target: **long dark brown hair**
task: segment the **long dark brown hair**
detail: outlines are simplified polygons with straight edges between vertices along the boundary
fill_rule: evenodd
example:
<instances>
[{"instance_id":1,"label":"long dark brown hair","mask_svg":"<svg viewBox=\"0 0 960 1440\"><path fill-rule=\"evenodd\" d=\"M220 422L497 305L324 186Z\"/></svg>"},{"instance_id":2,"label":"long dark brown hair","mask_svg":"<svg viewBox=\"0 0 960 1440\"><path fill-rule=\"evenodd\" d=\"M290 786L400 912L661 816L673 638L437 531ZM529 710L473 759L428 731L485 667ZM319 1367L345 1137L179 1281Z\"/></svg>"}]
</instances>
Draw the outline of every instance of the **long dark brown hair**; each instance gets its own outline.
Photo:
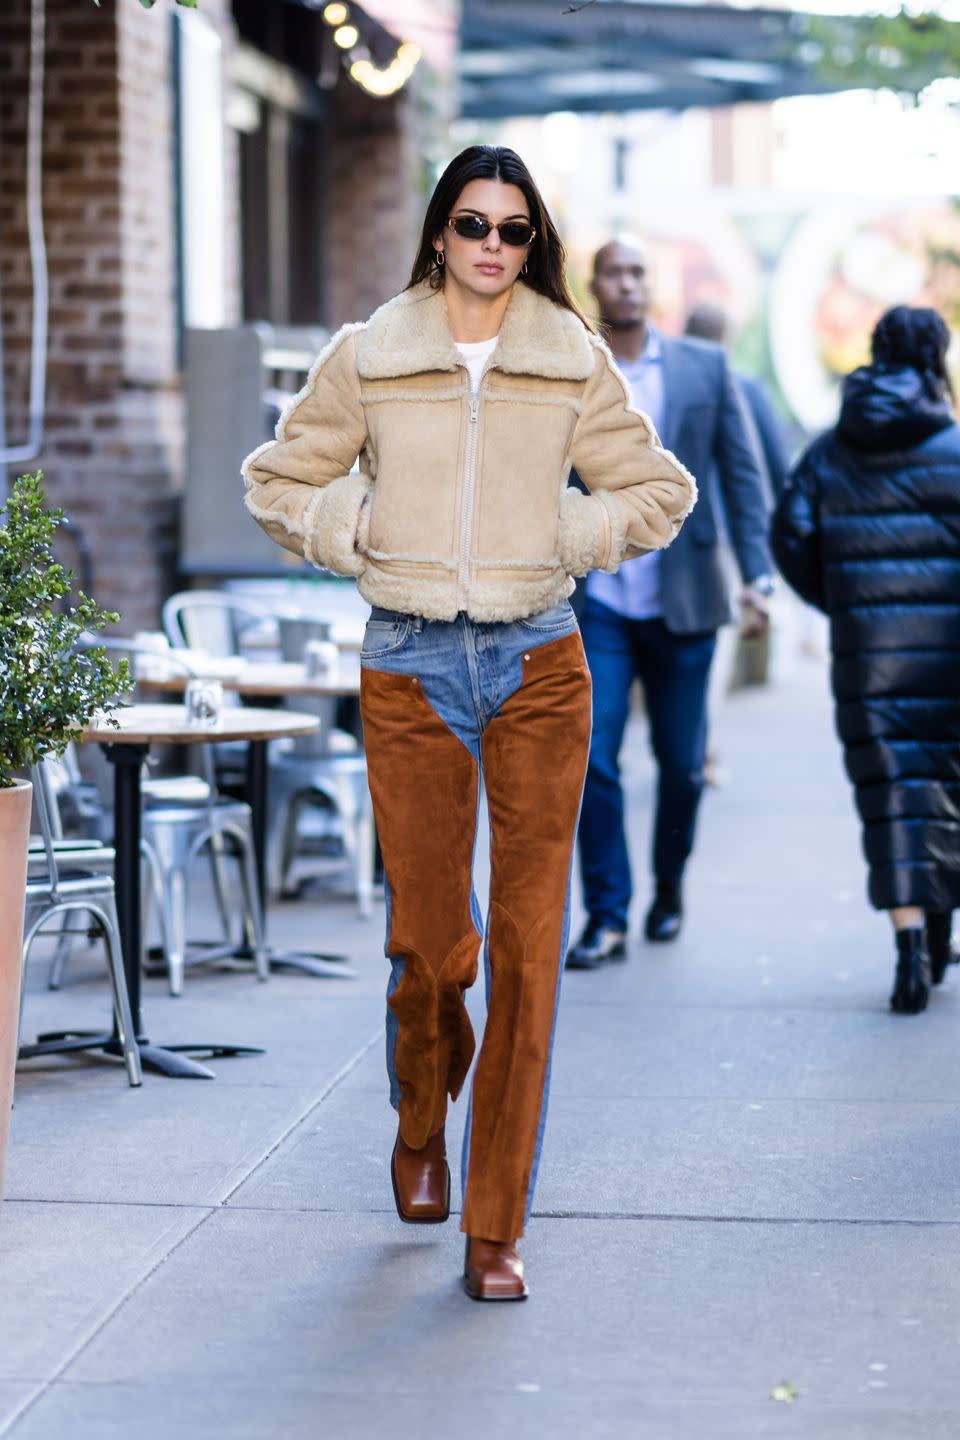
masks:
<instances>
[{"instance_id":1,"label":"long dark brown hair","mask_svg":"<svg viewBox=\"0 0 960 1440\"><path fill-rule=\"evenodd\" d=\"M885 312L877 323L870 340L874 363L907 366L932 376L955 403L955 397L946 359L951 337L949 329L940 314L932 308L898 305Z\"/></svg>"},{"instance_id":2,"label":"long dark brown hair","mask_svg":"<svg viewBox=\"0 0 960 1440\"><path fill-rule=\"evenodd\" d=\"M565 249L536 184L523 161L511 148L491 146L470 146L449 163L438 181L427 208L419 245L407 289L427 280L438 290L443 285L443 271L437 266L434 241L441 233L464 187L475 179L490 179L517 186L524 195L536 235L527 255L527 273L518 280L575 315L589 331L594 328L581 311L569 290L565 273Z\"/></svg>"}]
</instances>

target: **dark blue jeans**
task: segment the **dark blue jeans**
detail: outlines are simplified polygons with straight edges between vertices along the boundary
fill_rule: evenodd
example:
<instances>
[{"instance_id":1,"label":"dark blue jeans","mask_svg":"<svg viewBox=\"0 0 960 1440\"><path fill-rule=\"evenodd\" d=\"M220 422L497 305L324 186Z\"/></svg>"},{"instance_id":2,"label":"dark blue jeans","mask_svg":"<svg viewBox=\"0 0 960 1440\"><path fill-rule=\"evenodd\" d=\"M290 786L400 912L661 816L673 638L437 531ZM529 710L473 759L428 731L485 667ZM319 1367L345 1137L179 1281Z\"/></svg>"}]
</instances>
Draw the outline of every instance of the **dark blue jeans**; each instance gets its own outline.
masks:
<instances>
[{"instance_id":1,"label":"dark blue jeans","mask_svg":"<svg viewBox=\"0 0 960 1440\"><path fill-rule=\"evenodd\" d=\"M593 731L579 830L579 851L585 903L592 922L626 931L633 886L626 838L619 758L627 717L632 680L638 676L644 688L652 748L659 770L653 842L653 875L659 884L678 885L693 844L697 810L702 791L707 732L706 708L709 672L716 644L715 631L689 635L671 634L661 619L631 620L589 598L581 616L581 633L593 682Z\"/></svg>"}]
</instances>

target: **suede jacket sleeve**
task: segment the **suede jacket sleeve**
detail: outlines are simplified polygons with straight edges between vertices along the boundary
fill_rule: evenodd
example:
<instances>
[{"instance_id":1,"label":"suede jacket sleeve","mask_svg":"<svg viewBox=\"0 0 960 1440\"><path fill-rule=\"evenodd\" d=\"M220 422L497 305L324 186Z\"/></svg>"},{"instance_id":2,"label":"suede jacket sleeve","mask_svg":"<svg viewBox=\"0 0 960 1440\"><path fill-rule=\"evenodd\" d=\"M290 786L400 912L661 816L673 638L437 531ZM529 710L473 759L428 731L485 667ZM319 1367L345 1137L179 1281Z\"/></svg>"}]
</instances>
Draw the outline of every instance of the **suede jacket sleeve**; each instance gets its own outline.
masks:
<instances>
[{"instance_id":1,"label":"suede jacket sleeve","mask_svg":"<svg viewBox=\"0 0 960 1440\"><path fill-rule=\"evenodd\" d=\"M245 460L242 471L246 488L245 505L255 520L274 541L316 565L341 574L358 574L365 564L356 543L363 543L362 526L371 481L367 475L349 473L368 440L356 367L356 325L341 329L315 363L304 388L285 411L277 427L276 439L258 448Z\"/></svg>"},{"instance_id":2,"label":"suede jacket sleeve","mask_svg":"<svg viewBox=\"0 0 960 1440\"><path fill-rule=\"evenodd\" d=\"M817 456L821 441L815 443L800 459L778 501L773 515L771 537L773 554L780 571L790 585L804 600L822 610L826 610L817 491Z\"/></svg>"},{"instance_id":3,"label":"suede jacket sleeve","mask_svg":"<svg viewBox=\"0 0 960 1440\"><path fill-rule=\"evenodd\" d=\"M669 545L697 499L696 480L662 445L650 419L633 408L626 384L601 341L595 341L596 352L593 372L586 385L571 448L571 461L589 494L570 486L562 496L559 541L560 557L570 575L583 575L593 568L615 571L625 559Z\"/></svg>"}]
</instances>

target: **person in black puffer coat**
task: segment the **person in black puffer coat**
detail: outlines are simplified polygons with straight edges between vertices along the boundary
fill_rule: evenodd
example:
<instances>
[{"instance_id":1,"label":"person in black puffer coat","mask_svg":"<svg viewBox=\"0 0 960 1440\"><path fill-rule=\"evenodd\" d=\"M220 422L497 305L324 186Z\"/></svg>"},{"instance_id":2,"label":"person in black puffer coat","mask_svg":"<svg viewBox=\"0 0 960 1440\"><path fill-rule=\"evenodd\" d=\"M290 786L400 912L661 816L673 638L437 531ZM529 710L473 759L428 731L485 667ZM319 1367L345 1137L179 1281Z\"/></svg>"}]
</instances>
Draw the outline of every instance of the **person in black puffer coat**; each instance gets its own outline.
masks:
<instances>
[{"instance_id":1,"label":"person in black puffer coat","mask_svg":"<svg viewBox=\"0 0 960 1440\"><path fill-rule=\"evenodd\" d=\"M901 1014L918 1014L956 956L951 944L952 910L960 905L960 435L945 358L951 335L935 310L897 306L880 318L872 338L873 363L847 376L838 425L811 445L797 464L774 513L773 552L785 579L804 599L827 613L831 620L832 680L837 726L862 825L871 904L890 913L896 934L897 964L891 1008Z\"/></svg>"}]
</instances>

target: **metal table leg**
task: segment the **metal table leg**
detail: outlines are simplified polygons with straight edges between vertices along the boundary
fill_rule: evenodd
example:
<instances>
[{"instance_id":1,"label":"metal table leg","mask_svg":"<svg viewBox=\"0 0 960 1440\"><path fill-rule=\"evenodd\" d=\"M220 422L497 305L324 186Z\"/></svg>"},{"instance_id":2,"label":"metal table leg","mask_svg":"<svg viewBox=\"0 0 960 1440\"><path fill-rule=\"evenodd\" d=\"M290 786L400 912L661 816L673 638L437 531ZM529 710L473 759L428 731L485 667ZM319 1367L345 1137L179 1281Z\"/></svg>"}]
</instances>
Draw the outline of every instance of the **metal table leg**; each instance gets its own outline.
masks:
<instances>
[{"instance_id":1,"label":"metal table leg","mask_svg":"<svg viewBox=\"0 0 960 1440\"><path fill-rule=\"evenodd\" d=\"M267 805L268 781L267 740L253 740L248 743L247 758L247 796L252 812L252 828L256 871L264 928L267 924L267 893L266 879L267 857ZM320 977L356 978L356 973L349 965L346 956L311 952L281 950L268 945L268 959L271 967L291 968Z\"/></svg>"}]
</instances>

